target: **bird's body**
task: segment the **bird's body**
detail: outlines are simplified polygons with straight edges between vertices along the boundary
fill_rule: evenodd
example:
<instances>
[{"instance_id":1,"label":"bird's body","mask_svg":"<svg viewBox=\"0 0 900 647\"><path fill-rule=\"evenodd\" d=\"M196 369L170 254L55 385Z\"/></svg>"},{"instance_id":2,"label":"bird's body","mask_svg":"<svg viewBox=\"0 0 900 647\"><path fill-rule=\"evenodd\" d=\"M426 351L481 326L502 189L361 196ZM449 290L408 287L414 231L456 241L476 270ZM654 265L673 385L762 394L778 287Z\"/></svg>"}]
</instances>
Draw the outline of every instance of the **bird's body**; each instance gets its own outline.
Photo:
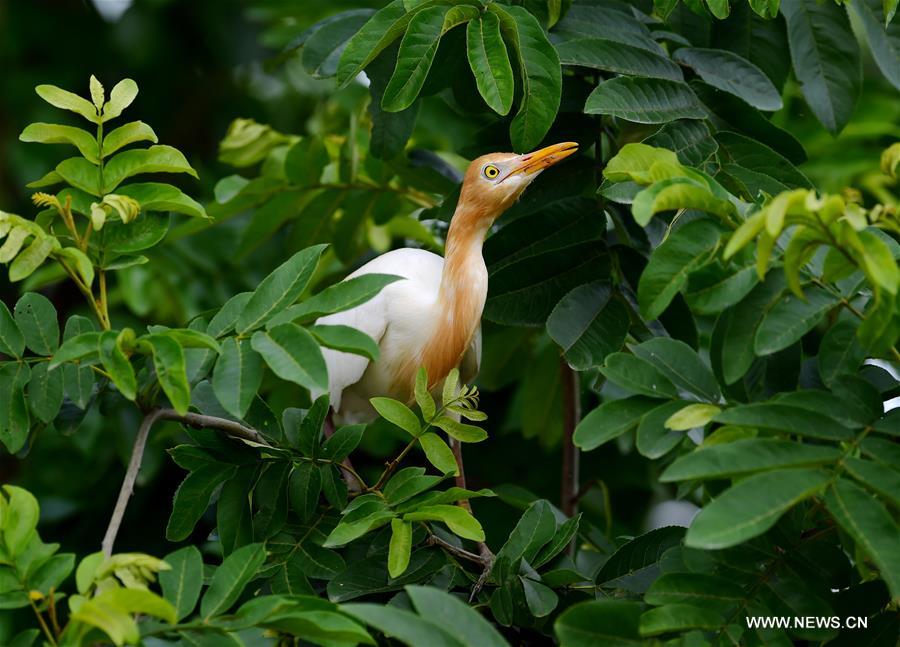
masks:
<instances>
[{"instance_id":1,"label":"bird's body","mask_svg":"<svg viewBox=\"0 0 900 647\"><path fill-rule=\"evenodd\" d=\"M405 278L388 285L372 299L351 309L320 318L319 324L352 326L369 335L379 347L379 357L374 363L362 356L325 349L324 353L329 377L330 402L338 422L364 422L375 418L375 413L369 402L372 397L385 396L406 402L412 402L416 372L425 366L431 388L437 388L453 368L459 367L464 380L474 378L480 359L480 322L488 291L488 275L481 252L485 235L496 218L510 206L541 171L575 151L575 144L565 142L525 155L503 153L484 156L472 162L465 176L459 201L448 232L444 258L423 249L398 249L379 256L352 273L348 279L369 273L394 274Z\"/></svg>"}]
</instances>

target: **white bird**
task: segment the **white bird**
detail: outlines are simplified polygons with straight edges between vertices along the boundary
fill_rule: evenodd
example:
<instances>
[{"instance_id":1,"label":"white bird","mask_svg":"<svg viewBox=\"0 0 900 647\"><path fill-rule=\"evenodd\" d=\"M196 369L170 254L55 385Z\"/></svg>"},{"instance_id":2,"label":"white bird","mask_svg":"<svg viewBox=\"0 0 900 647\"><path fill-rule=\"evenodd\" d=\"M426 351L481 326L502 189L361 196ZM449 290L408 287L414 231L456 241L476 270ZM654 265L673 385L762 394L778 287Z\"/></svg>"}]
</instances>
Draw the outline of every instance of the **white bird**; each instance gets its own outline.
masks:
<instances>
[{"instance_id":1,"label":"white bird","mask_svg":"<svg viewBox=\"0 0 900 647\"><path fill-rule=\"evenodd\" d=\"M577 144L565 141L528 154L496 153L479 157L470 164L465 175L458 204L450 223L444 257L421 249L398 249L386 253L365 264L346 278L352 278L371 273L399 275L405 279L389 284L374 298L352 309L322 317L318 324L351 326L369 335L379 347L379 357L374 363L362 356L323 348L329 379L330 402L336 423L370 422L377 416L368 399L384 395L410 404L414 399L415 376L420 366L425 366L431 388L437 388L452 369L459 367L463 381L471 381L478 372L481 350L480 322L488 291L488 274L482 255L483 241L493 222L514 203L530 183L545 169L577 151Z\"/></svg>"}]
</instances>

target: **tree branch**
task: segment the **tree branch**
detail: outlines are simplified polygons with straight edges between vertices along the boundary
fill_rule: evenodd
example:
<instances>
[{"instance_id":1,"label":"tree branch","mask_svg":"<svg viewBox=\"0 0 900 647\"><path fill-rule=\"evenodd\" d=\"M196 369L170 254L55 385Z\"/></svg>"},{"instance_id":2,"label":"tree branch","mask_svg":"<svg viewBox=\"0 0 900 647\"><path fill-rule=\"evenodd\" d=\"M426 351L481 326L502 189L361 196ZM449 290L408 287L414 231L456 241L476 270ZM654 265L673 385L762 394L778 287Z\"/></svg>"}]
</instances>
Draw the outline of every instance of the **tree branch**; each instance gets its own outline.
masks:
<instances>
[{"instance_id":1,"label":"tree branch","mask_svg":"<svg viewBox=\"0 0 900 647\"><path fill-rule=\"evenodd\" d=\"M560 358L560 376L562 384L562 392L564 413L563 424L561 491L561 510L568 518L577 514L579 481L579 453L573 439L574 431L580 416L580 394L577 374L569 367L564 358Z\"/></svg>"},{"instance_id":2,"label":"tree branch","mask_svg":"<svg viewBox=\"0 0 900 647\"><path fill-rule=\"evenodd\" d=\"M259 432L238 422L218 417L199 414L189 412L183 415L172 409L158 409L160 419L177 422L196 428L206 428L221 431L230 436L265 445L270 445Z\"/></svg>"},{"instance_id":3,"label":"tree branch","mask_svg":"<svg viewBox=\"0 0 900 647\"><path fill-rule=\"evenodd\" d=\"M153 409L144 417L138 431L125 477L121 486L115 507L102 542L102 551L106 557L111 556L114 543L125 513L141 464L146 442L153 424L162 417L162 409Z\"/></svg>"}]
</instances>

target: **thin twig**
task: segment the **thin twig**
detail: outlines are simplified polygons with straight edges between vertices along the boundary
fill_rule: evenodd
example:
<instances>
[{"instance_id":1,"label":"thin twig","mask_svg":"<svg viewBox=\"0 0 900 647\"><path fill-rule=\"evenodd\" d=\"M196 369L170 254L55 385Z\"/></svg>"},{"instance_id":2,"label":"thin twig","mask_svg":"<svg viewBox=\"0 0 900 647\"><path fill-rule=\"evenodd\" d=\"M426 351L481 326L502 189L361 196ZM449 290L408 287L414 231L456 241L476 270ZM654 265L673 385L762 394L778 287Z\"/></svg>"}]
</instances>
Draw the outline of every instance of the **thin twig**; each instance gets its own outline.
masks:
<instances>
[{"instance_id":1,"label":"thin twig","mask_svg":"<svg viewBox=\"0 0 900 647\"><path fill-rule=\"evenodd\" d=\"M483 556L479 555L458 547L446 541L435 535L429 535L427 543L430 545L437 545L449 553L457 557L479 564L483 566L491 562Z\"/></svg>"},{"instance_id":2,"label":"thin twig","mask_svg":"<svg viewBox=\"0 0 900 647\"><path fill-rule=\"evenodd\" d=\"M150 430L155 422L161 418L163 409L152 409L144 418L139 428L125 477L121 486L116 504L107 529L102 542L102 550L106 557L111 556L114 543L121 524L139 472L146 443Z\"/></svg>"},{"instance_id":3,"label":"thin twig","mask_svg":"<svg viewBox=\"0 0 900 647\"><path fill-rule=\"evenodd\" d=\"M562 384L563 408L563 420L562 467L561 482L561 510L568 518L577 514L578 502L579 476L579 452L574 443L574 432L580 416L580 396L577 374L573 371L564 358L560 358L560 377Z\"/></svg>"},{"instance_id":4,"label":"thin twig","mask_svg":"<svg viewBox=\"0 0 900 647\"><path fill-rule=\"evenodd\" d=\"M159 409L159 418L164 420L178 422L196 428L207 428L221 431L230 436L269 446L269 444L259 432L238 422L213 416L198 414L190 412L182 415L172 409Z\"/></svg>"}]
</instances>

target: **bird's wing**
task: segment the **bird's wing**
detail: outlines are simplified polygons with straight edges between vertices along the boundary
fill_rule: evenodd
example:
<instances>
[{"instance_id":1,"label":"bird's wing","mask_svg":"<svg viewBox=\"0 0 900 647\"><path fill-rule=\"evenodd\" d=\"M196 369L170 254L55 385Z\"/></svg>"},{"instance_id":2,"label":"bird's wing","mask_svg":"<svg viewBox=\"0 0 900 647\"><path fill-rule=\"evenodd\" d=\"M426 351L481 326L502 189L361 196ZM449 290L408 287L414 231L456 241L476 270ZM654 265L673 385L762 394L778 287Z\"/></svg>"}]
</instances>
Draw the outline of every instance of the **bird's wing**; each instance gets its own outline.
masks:
<instances>
[{"instance_id":1,"label":"bird's wing","mask_svg":"<svg viewBox=\"0 0 900 647\"><path fill-rule=\"evenodd\" d=\"M398 249L382 255L367 263L346 278L354 278L364 274L380 273L403 276L408 279L390 284L369 301L348 310L321 317L316 323L323 325L343 325L355 328L368 335L381 347L392 316L391 302L397 302L410 287L409 282L429 284L439 283L443 260L440 256L420 249ZM341 410L342 397L344 390L360 381L370 364L370 360L363 356L323 348L329 379L330 402L336 413ZM314 399L324 392L312 392Z\"/></svg>"}]
</instances>

